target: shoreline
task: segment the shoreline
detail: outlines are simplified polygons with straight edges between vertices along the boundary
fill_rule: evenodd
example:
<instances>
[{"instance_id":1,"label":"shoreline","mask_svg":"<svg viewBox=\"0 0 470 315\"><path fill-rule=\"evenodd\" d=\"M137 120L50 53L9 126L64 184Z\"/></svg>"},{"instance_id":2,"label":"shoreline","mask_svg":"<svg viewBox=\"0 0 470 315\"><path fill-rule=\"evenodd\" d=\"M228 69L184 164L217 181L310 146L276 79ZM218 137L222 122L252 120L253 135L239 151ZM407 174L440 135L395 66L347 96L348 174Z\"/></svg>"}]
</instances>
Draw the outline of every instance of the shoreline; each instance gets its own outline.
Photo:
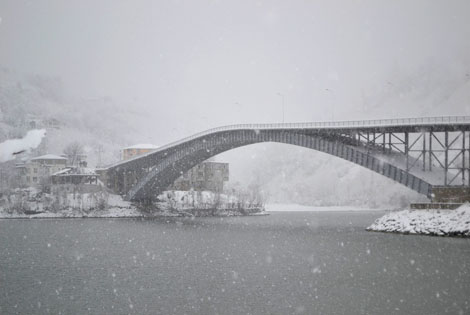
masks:
<instances>
[{"instance_id":1,"label":"shoreline","mask_svg":"<svg viewBox=\"0 0 470 315\"><path fill-rule=\"evenodd\" d=\"M208 191L197 192L191 191L167 191L158 196L157 200L152 205L144 205L123 200L122 196L103 191L88 193L68 193L58 194L42 193L34 188L13 190L8 196L0 196L0 219L9 219L80 218L142 218L165 217L222 217L252 215L265 212L264 206L260 204L255 204L244 201L239 201L233 196L222 194L218 194Z\"/></svg>"},{"instance_id":2,"label":"shoreline","mask_svg":"<svg viewBox=\"0 0 470 315\"><path fill-rule=\"evenodd\" d=\"M39 219L74 219L101 218L105 219L120 218L164 218L205 217L228 217L251 216L266 216L278 212L290 212L294 213L301 212L369 212L395 212L396 210L369 208L338 206L304 206L291 204L287 206L283 204L269 204L265 206L265 210L260 212L246 213L242 213L236 210L225 210L221 209L219 214L200 214L205 209L193 209L191 210L185 209L180 212L172 212L165 210L161 210L153 214L145 212L134 206L126 207L113 207L106 210L91 210L88 214L76 209L67 209L61 210L55 213L46 211L33 214L8 214L0 212L0 220L11 220L16 219L20 220ZM198 214L193 214L189 211L196 211Z\"/></svg>"},{"instance_id":3,"label":"shoreline","mask_svg":"<svg viewBox=\"0 0 470 315\"><path fill-rule=\"evenodd\" d=\"M43 219L141 219L164 218L188 218L211 217L215 218L226 217L234 217L257 216L266 216L271 215L265 211L261 212L242 214L235 214L231 213L211 215L187 215L187 212L179 214L175 213L159 213L152 215L141 214L119 215L114 214L94 215L93 214L89 215L83 214L85 215L76 214L78 215L55 215L55 213L49 213L45 212L31 215L22 215L0 216L0 220L20 220Z\"/></svg>"},{"instance_id":4,"label":"shoreline","mask_svg":"<svg viewBox=\"0 0 470 315\"><path fill-rule=\"evenodd\" d=\"M460 238L465 239L470 238L470 235L460 234L439 234L431 233L427 234L423 233L414 233L406 232L394 231L374 230L367 228L366 227L365 231L370 232L387 234L408 235L415 236L436 237Z\"/></svg>"},{"instance_id":5,"label":"shoreline","mask_svg":"<svg viewBox=\"0 0 470 315\"><path fill-rule=\"evenodd\" d=\"M0 212L0 220L12 220L16 219L20 220L39 219L83 219L92 218L96 219L131 218L137 219L140 218L167 218L216 217L233 217L256 216L267 216L277 212L290 212L294 213L301 212L354 212L358 213L363 212L396 212L396 210L374 209L351 207L329 207L325 206L319 207L313 206L305 207L304 205L302 209L292 210L292 206L284 210L272 209L272 206L266 206L264 211L243 214L234 210L221 210L221 213L212 215L192 215L189 211L184 211L179 213L163 211L153 214L142 213L137 207L127 208L111 208L107 210L99 210L107 213L102 214L90 212L91 214L73 213L80 210L63 210L57 213L47 212L42 212L34 214L17 214L7 215ZM196 211L201 211L201 209L193 209Z\"/></svg>"},{"instance_id":6,"label":"shoreline","mask_svg":"<svg viewBox=\"0 0 470 315\"><path fill-rule=\"evenodd\" d=\"M377 211L395 211L395 209L390 209L390 207L378 208L369 208L358 206L310 206L295 204L266 204L265 207L266 211L273 212L281 212L285 211L292 212L344 212Z\"/></svg>"}]
</instances>

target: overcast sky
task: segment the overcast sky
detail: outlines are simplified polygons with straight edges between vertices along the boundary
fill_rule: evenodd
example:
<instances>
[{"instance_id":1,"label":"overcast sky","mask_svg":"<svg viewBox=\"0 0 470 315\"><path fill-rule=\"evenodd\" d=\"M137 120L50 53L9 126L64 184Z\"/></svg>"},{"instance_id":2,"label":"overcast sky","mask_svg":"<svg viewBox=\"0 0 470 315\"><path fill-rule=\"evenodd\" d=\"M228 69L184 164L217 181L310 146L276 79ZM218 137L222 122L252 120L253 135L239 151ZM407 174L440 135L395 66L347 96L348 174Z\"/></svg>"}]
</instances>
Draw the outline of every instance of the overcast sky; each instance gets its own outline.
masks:
<instances>
[{"instance_id":1,"label":"overcast sky","mask_svg":"<svg viewBox=\"0 0 470 315\"><path fill-rule=\"evenodd\" d=\"M43 1L0 0L0 65L25 73L35 73L60 77L70 93L82 97L109 96L120 101L129 102L158 125L173 127L173 135L165 135L165 139L224 124L251 122L274 122L282 120L282 98L278 93L285 96L285 121L308 121L357 118L375 118L363 108L364 95L391 84L390 80L411 73L424 65L446 65L458 68L470 62L470 1L384 1L119 1L115 0ZM407 116L406 112L383 110L385 116Z\"/></svg>"}]
</instances>

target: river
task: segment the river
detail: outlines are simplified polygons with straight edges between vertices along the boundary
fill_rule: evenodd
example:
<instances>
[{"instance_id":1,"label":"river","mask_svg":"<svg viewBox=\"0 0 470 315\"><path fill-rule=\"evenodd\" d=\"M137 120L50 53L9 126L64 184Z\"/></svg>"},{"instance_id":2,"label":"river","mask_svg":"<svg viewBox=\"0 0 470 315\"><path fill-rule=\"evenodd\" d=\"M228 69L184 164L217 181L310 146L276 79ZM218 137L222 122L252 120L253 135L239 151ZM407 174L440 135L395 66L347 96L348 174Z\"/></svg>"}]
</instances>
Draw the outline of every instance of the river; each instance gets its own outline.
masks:
<instances>
[{"instance_id":1,"label":"river","mask_svg":"<svg viewBox=\"0 0 470 315\"><path fill-rule=\"evenodd\" d=\"M470 239L404 235L368 232L363 229L385 212L362 212L274 212L266 216L216 218L104 219L72 219L0 220L0 314L6 314L222 314L470 314Z\"/></svg>"}]
</instances>

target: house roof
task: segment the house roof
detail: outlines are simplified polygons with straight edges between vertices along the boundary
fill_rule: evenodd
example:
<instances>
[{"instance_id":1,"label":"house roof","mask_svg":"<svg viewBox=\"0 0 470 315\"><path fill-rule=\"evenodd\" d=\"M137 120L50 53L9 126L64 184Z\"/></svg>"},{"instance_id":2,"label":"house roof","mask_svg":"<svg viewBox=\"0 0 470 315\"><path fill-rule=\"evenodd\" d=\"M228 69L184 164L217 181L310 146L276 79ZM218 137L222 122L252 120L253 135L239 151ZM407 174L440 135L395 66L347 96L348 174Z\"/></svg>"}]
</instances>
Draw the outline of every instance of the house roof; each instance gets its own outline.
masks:
<instances>
[{"instance_id":1,"label":"house roof","mask_svg":"<svg viewBox=\"0 0 470 315\"><path fill-rule=\"evenodd\" d=\"M152 144L136 144L134 145L123 148L126 149L156 149L160 147Z\"/></svg>"},{"instance_id":2,"label":"house roof","mask_svg":"<svg viewBox=\"0 0 470 315\"><path fill-rule=\"evenodd\" d=\"M66 168L64 169L59 171L54 173L53 175L52 173L53 176L60 175L68 173L71 169L70 168Z\"/></svg>"},{"instance_id":3,"label":"house roof","mask_svg":"<svg viewBox=\"0 0 470 315\"><path fill-rule=\"evenodd\" d=\"M59 171L51 175L56 176L64 175L71 176L80 176L93 175L97 175L94 168L66 168L64 169Z\"/></svg>"},{"instance_id":4,"label":"house roof","mask_svg":"<svg viewBox=\"0 0 470 315\"><path fill-rule=\"evenodd\" d=\"M40 156L30 159L33 160L67 160L67 158L60 156L51 154L48 154Z\"/></svg>"}]
</instances>

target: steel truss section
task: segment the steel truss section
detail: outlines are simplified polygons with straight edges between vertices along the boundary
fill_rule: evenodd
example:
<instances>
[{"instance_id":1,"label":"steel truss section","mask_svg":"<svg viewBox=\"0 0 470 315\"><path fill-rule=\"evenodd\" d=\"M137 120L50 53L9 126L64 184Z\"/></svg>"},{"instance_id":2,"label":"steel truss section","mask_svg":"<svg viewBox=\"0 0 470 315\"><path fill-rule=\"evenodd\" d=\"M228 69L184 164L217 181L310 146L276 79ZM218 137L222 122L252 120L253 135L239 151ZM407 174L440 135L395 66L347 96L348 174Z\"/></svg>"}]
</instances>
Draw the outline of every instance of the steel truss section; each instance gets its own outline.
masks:
<instances>
[{"instance_id":1,"label":"steel truss section","mask_svg":"<svg viewBox=\"0 0 470 315\"><path fill-rule=\"evenodd\" d=\"M365 146L369 154L373 151L381 150L383 154L392 153L398 153L404 156L406 160L406 171L410 172L419 167L421 172L443 172L443 186L470 186L470 132L466 131L430 131L410 132L406 131L402 132L362 132L358 131L349 135L357 145Z\"/></svg>"}]
</instances>

